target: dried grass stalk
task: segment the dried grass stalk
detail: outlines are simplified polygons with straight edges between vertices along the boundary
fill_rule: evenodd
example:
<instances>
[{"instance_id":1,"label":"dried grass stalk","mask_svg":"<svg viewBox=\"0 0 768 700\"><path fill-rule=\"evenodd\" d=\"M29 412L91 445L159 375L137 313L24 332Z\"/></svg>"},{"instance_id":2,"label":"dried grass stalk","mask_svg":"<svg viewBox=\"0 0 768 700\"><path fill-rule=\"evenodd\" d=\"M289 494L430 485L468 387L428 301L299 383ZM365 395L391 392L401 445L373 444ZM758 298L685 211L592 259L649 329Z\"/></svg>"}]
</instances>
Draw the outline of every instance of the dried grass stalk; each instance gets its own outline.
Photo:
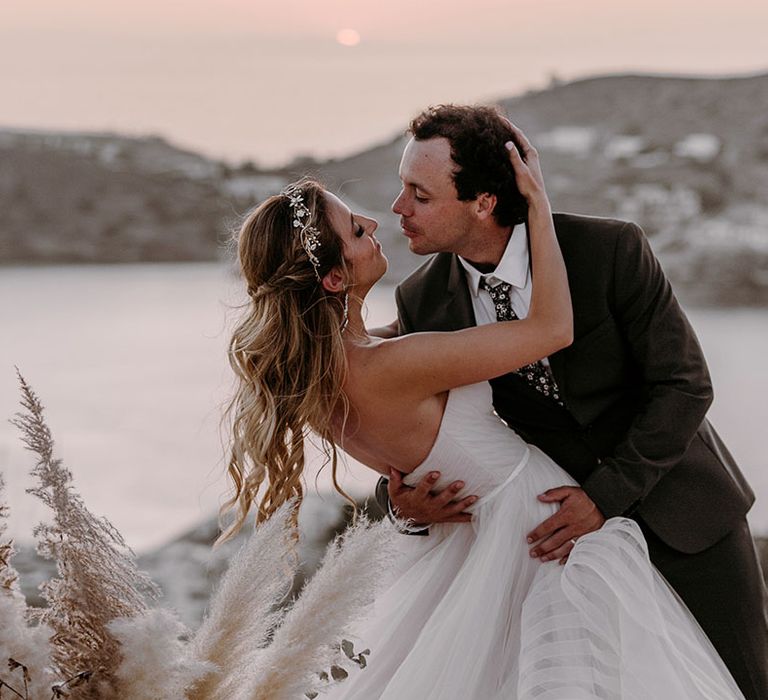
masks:
<instances>
[{"instance_id":1,"label":"dried grass stalk","mask_svg":"<svg viewBox=\"0 0 768 700\"><path fill-rule=\"evenodd\" d=\"M12 541L6 537L9 510L4 500L4 480L0 473L0 695L2 695L2 682L20 690L25 689L31 699L50 697L50 687L55 680L51 670L51 647L49 642L52 632L46 625L30 626L27 605L18 585L18 575L11 563L14 550Z\"/></svg>"},{"instance_id":2,"label":"dried grass stalk","mask_svg":"<svg viewBox=\"0 0 768 700\"><path fill-rule=\"evenodd\" d=\"M183 700L284 700L298 698L322 685L318 672L340 662L339 642L366 610L380 588L400 536L388 521L372 524L363 517L330 545L319 569L287 612L282 605L294 579L298 564L293 537L295 501L288 502L258 528L234 558L210 604L209 613L191 642L186 642L188 632L172 612L147 609L143 594L157 594L157 588L136 566L133 554L109 521L92 516L73 487L71 474L54 455L54 445L39 399L19 373L24 411L13 422L21 431L24 444L39 457L33 472L39 485L28 490L53 510L53 524L35 528L39 553L57 561L58 577L41 587L49 607L37 613L38 627L29 627L27 605L17 589L16 575L10 564L13 543L4 539L7 508L0 506L0 663L6 654L20 661L10 670L23 671L23 683L31 682L29 700L48 700L53 683L52 672L67 681L60 694L73 700Z\"/></svg>"},{"instance_id":3,"label":"dried grass stalk","mask_svg":"<svg viewBox=\"0 0 768 700\"><path fill-rule=\"evenodd\" d=\"M120 647L106 625L115 618L139 615L145 611L144 594L157 596L158 590L148 577L137 569L134 556L117 530L105 519L96 517L90 513L73 487L71 474L53 454L54 442L43 415L43 407L35 393L17 370L25 412L18 413L12 423L20 429L25 447L37 454L38 460L32 472L38 482L37 487L27 490L53 510L53 525L40 524L34 531L40 555L56 560L59 577L44 584L41 589L49 607L38 612L37 619L53 628L53 661L61 677L71 678L84 671L93 672L92 680L67 691L72 700L117 697L115 671L120 659Z\"/></svg>"},{"instance_id":4,"label":"dried grass stalk","mask_svg":"<svg viewBox=\"0 0 768 700\"><path fill-rule=\"evenodd\" d=\"M331 544L319 569L308 583L275 633L272 642L254 661L240 679L240 685L232 700L279 700L302 697L305 692L317 689L321 684L317 671L340 662L339 642L365 614L386 577L381 574L392 564L398 534L388 521L373 523L360 516L357 522Z\"/></svg>"},{"instance_id":5,"label":"dried grass stalk","mask_svg":"<svg viewBox=\"0 0 768 700\"><path fill-rule=\"evenodd\" d=\"M179 620L175 613L162 609L153 609L139 616L114 620L109 626L110 631L121 644L123 660L116 672L120 685L118 697L122 700L181 700L186 698L186 690L215 670L214 665L194 659L192 648L188 641L189 631Z\"/></svg>"},{"instance_id":6,"label":"dried grass stalk","mask_svg":"<svg viewBox=\"0 0 768 700\"><path fill-rule=\"evenodd\" d=\"M0 472L0 595L7 594L19 595L18 579L18 575L11 562L14 552L13 541L6 536L7 528L7 520L9 516L9 509L5 502L5 485L3 476Z\"/></svg>"},{"instance_id":7,"label":"dried grass stalk","mask_svg":"<svg viewBox=\"0 0 768 700\"><path fill-rule=\"evenodd\" d=\"M191 700L232 700L241 682L242 676L268 641L271 633L281 618L280 604L288 593L295 576L298 562L293 548L292 521L295 502L291 500L282 506L267 520L259 526L235 556L211 601L208 613L193 641L196 658L214 664L218 669L188 694Z\"/></svg>"}]
</instances>

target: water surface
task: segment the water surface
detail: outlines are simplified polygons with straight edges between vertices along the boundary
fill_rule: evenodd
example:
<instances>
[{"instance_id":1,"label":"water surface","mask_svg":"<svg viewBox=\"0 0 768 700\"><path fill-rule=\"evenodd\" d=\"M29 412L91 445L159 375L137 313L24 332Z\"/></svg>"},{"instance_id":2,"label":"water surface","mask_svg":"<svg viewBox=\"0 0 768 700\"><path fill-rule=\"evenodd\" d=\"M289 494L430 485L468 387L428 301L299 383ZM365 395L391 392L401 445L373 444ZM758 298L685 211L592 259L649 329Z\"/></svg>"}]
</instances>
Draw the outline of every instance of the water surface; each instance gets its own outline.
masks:
<instances>
[{"instance_id":1,"label":"water surface","mask_svg":"<svg viewBox=\"0 0 768 700\"><path fill-rule=\"evenodd\" d=\"M10 417L19 407L13 364L18 365L43 400L60 455L74 475L76 486L92 512L109 517L135 549L142 550L167 540L215 510L228 486L223 473L218 427L221 407L230 392L230 375L225 359L227 332L239 300L239 286L219 264L143 265L0 268L0 418ZM768 474L762 432L767 415L764 398L768 393L768 369L760 359L768 357L768 309L692 310L690 316L703 344L715 383L716 397L710 416L754 486L759 498L750 518L756 531L768 533ZM29 538L33 525L45 515L44 507L24 493L33 459L22 448L15 429L0 420L0 468L5 476L12 509L11 530L20 540ZM370 298L369 317L374 325L394 318L392 288L380 288ZM351 465L343 483L355 495L371 492L377 476L358 465ZM324 475L318 482L321 490L330 488Z\"/></svg>"}]
</instances>

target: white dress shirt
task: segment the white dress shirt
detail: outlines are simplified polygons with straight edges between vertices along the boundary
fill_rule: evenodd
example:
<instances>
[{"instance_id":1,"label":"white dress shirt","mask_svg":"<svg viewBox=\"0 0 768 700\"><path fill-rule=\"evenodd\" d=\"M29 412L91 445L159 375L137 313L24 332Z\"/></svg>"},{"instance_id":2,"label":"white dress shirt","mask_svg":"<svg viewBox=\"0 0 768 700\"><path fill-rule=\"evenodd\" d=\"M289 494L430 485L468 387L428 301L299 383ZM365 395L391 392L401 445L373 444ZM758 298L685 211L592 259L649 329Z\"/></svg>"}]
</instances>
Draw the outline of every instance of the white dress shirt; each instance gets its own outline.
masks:
<instances>
[{"instance_id":1,"label":"white dress shirt","mask_svg":"<svg viewBox=\"0 0 768 700\"><path fill-rule=\"evenodd\" d=\"M466 279L477 326L495 322L497 318L494 304L486 290L479 287L483 278L492 286L504 282L512 286L509 294L512 308L519 319L527 318L529 310L532 290L529 248L527 234L524 226L518 224L513 230L505 250L499 263L492 273L481 273L467 261L459 256L459 260L465 271ZM542 363L549 368L548 358L543 358Z\"/></svg>"}]
</instances>

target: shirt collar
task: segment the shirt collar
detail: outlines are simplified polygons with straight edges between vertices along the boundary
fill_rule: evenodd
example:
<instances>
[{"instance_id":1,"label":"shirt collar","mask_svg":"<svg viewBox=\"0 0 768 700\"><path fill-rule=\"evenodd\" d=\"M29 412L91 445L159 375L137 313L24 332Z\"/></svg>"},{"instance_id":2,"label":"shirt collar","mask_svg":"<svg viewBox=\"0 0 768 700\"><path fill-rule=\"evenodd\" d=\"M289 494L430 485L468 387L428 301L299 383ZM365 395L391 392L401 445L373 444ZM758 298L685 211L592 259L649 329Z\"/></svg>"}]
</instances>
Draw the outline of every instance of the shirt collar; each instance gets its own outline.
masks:
<instances>
[{"instance_id":1,"label":"shirt collar","mask_svg":"<svg viewBox=\"0 0 768 700\"><path fill-rule=\"evenodd\" d=\"M490 273L482 273L459 255L459 260L467 274L467 282L471 293L476 297L479 292L479 285L484 277L493 286L503 281L521 289L527 285L529 272L529 249L526 228L518 225L513 230L501 259L494 271Z\"/></svg>"}]
</instances>

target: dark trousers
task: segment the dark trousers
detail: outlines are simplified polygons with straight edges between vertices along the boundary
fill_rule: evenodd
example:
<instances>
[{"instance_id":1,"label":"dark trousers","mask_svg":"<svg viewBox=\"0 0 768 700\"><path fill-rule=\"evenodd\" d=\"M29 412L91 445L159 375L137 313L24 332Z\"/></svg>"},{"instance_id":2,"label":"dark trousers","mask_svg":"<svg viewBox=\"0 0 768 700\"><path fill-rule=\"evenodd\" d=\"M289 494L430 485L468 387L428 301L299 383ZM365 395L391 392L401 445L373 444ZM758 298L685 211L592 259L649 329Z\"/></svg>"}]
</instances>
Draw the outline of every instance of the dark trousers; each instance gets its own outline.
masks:
<instances>
[{"instance_id":1,"label":"dark trousers","mask_svg":"<svg viewBox=\"0 0 768 700\"><path fill-rule=\"evenodd\" d=\"M641 519L637 518L647 540L652 562L686 604L724 661L747 700L768 700L768 615L765 584L752 537L745 521L713 546L697 554L684 554L672 549L658 538Z\"/></svg>"}]
</instances>

